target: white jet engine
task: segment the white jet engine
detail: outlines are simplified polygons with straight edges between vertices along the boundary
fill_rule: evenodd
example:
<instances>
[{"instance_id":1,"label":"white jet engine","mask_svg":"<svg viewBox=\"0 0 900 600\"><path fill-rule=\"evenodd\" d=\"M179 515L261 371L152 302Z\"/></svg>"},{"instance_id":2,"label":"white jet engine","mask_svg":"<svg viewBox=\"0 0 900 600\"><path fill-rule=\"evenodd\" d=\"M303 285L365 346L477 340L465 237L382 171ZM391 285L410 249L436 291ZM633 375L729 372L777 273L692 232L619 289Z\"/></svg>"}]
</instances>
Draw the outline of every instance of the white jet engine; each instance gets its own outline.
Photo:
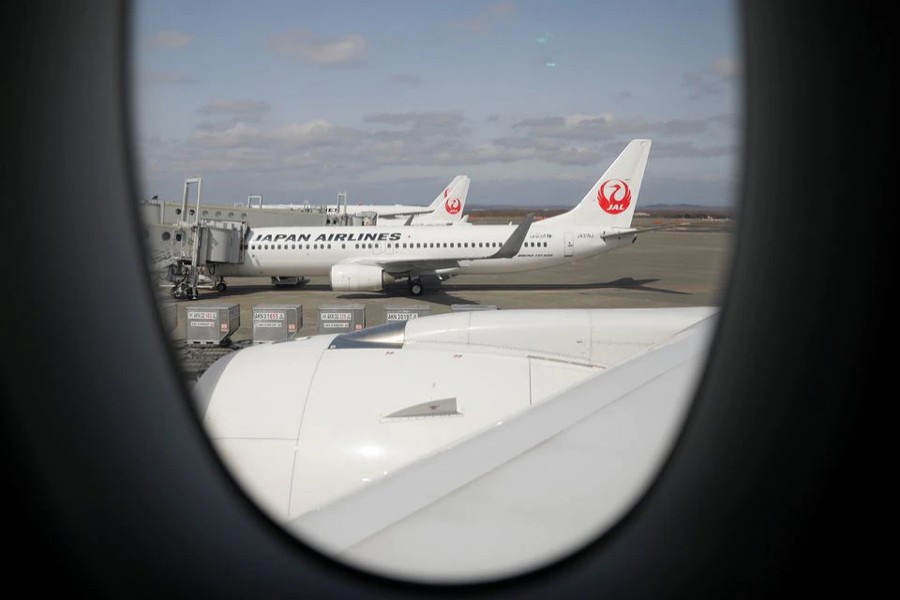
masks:
<instances>
[{"instance_id":1,"label":"white jet engine","mask_svg":"<svg viewBox=\"0 0 900 600\"><path fill-rule=\"evenodd\" d=\"M332 266L330 273L331 286L334 291L382 291L385 286L394 282L395 278L380 267L371 265L347 264L339 264Z\"/></svg>"}]
</instances>

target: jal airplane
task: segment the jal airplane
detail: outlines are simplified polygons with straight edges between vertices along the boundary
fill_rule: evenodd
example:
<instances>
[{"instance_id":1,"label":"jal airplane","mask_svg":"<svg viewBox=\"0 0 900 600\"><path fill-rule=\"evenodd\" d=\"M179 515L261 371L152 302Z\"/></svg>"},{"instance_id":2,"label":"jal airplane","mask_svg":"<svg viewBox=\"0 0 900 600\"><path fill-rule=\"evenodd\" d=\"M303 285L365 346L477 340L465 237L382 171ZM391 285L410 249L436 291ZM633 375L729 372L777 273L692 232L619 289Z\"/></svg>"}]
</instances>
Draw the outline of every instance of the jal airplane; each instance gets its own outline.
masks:
<instances>
[{"instance_id":1,"label":"jal airplane","mask_svg":"<svg viewBox=\"0 0 900 600\"><path fill-rule=\"evenodd\" d=\"M429 206L381 205L348 205L343 207L336 205L329 205L325 208L328 215L335 215L344 212L352 215L370 212L378 214L377 224L387 226L418 225L450 225L458 223L462 220L467 195L471 179L463 175L457 175Z\"/></svg>"},{"instance_id":2,"label":"jal airplane","mask_svg":"<svg viewBox=\"0 0 900 600\"><path fill-rule=\"evenodd\" d=\"M246 236L244 259L242 263L217 265L216 274L221 277L275 277L296 275L328 275L334 291L380 291L395 281L406 279L412 296L422 295L425 285L433 285L459 274L489 274L538 270L598 255L631 244L639 231L630 226L651 146L649 138L632 140L576 207L563 214L536 222L531 214L519 225L491 225L460 227L281 227L250 229Z\"/></svg>"}]
</instances>

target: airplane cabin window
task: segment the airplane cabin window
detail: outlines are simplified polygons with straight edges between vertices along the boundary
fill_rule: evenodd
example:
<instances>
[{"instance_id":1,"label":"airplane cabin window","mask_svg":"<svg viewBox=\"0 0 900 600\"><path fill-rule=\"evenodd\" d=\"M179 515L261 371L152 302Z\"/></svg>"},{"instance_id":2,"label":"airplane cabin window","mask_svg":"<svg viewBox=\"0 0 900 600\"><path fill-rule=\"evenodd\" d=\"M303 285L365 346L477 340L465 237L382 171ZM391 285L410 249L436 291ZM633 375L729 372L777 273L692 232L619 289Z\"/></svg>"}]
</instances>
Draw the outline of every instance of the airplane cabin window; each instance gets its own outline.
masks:
<instances>
[{"instance_id":1,"label":"airplane cabin window","mask_svg":"<svg viewBox=\"0 0 900 600\"><path fill-rule=\"evenodd\" d=\"M219 461L257 509L303 544L343 564L393 580L454 585L502 580L562 562L621 522L653 485L678 438L707 356L731 262L740 152L742 58L738 51L735 5L711 0L683 3L646 0L554 5L525 1L452 4L353 3L352 9L287 3L225 4L197 19L196 7L173 0L138 1L131 12L134 134L141 199L134 202L147 232L148 273L177 320L167 330L196 415Z\"/></svg>"}]
</instances>

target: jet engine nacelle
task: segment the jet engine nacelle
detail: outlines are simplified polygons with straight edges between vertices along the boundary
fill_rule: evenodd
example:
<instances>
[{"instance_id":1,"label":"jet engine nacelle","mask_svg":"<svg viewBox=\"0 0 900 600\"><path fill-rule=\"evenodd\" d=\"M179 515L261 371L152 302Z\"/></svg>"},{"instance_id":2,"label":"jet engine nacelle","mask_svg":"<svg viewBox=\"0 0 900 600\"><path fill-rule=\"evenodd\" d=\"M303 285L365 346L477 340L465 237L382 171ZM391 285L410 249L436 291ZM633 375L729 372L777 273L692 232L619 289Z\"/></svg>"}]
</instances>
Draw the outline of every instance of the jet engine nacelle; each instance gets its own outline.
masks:
<instances>
[{"instance_id":1,"label":"jet engine nacelle","mask_svg":"<svg viewBox=\"0 0 900 600\"><path fill-rule=\"evenodd\" d=\"M347 264L339 264L332 266L330 274L331 286L334 291L382 291L386 285L394 282L395 278L380 267L369 265Z\"/></svg>"}]
</instances>

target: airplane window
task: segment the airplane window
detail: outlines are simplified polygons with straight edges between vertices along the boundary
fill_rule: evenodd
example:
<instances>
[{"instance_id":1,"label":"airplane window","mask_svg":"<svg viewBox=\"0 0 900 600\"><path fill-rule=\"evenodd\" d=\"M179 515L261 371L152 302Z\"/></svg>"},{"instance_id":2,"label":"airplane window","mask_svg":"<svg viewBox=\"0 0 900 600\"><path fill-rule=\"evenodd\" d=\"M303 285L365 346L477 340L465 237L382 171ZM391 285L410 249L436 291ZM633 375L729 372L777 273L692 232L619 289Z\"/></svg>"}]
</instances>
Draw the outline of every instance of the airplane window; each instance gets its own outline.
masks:
<instances>
[{"instance_id":1,"label":"airplane window","mask_svg":"<svg viewBox=\"0 0 900 600\"><path fill-rule=\"evenodd\" d=\"M675 440L689 400L650 399L628 419L629 401L594 407L591 418L611 415L602 435L575 439L583 420L530 445L515 437L490 448L529 447L513 457L487 456L476 466L452 463L473 441L508 435L543 435L552 418L521 427L543 411L558 410L582 385L621 391L620 376L647 368L618 369L671 341L667 327L687 330L718 306L731 255L740 125L741 60L731 4L702 0L692 10L656 0L574 4L562 12L524 1L452 5L354 5L352 20L328 4L308 12L301 3L277 3L264 9L228 3L197 18L196 9L173 0L138 1L133 12L134 111L141 198L162 198L143 212L154 271L179 304L193 306L174 294L192 281L190 254L203 261L196 295L203 304L238 304L243 312L226 338L195 348L183 319L170 334L185 358L185 377L193 389L211 390L201 419L227 467L263 512L304 542L351 565L399 579L477 582L543 567L601 537L643 494ZM593 480L594 489L565 493L572 469L563 451L530 477L530 490L501 486L563 446L573 452L604 442L578 484ZM406 483L391 510L407 512L390 524L380 508L363 517L349 514L355 500L384 493ZM468 515L495 510L490 536L448 561L453 536L473 535ZM303 305L303 316L288 329L278 318L256 327L251 305ZM189 214L241 216L239 221L200 221L202 236L181 221L182 205ZM298 251L276 257L278 270L239 251L281 249ZM411 217L386 210L399 203L440 209ZM460 73L480 90L473 96L438 74ZM447 253L371 253L383 241L393 249L452 249ZM445 533L424 543L414 534L441 521ZM543 529L528 518L550 505L556 509ZM433 242L445 235L494 241ZM278 332L289 344L253 338ZM420 490L457 486L432 498ZM348 214L326 207L337 195ZM200 383L221 368L218 385ZM327 533L339 533L341 547L331 546ZM534 253L556 239L553 252ZM308 253L333 247L352 252ZM301 200L316 207L287 209ZM637 318L629 310L659 311ZM505 510L490 503L510 497ZM464 507L462 497L484 499Z\"/></svg>"}]
</instances>

